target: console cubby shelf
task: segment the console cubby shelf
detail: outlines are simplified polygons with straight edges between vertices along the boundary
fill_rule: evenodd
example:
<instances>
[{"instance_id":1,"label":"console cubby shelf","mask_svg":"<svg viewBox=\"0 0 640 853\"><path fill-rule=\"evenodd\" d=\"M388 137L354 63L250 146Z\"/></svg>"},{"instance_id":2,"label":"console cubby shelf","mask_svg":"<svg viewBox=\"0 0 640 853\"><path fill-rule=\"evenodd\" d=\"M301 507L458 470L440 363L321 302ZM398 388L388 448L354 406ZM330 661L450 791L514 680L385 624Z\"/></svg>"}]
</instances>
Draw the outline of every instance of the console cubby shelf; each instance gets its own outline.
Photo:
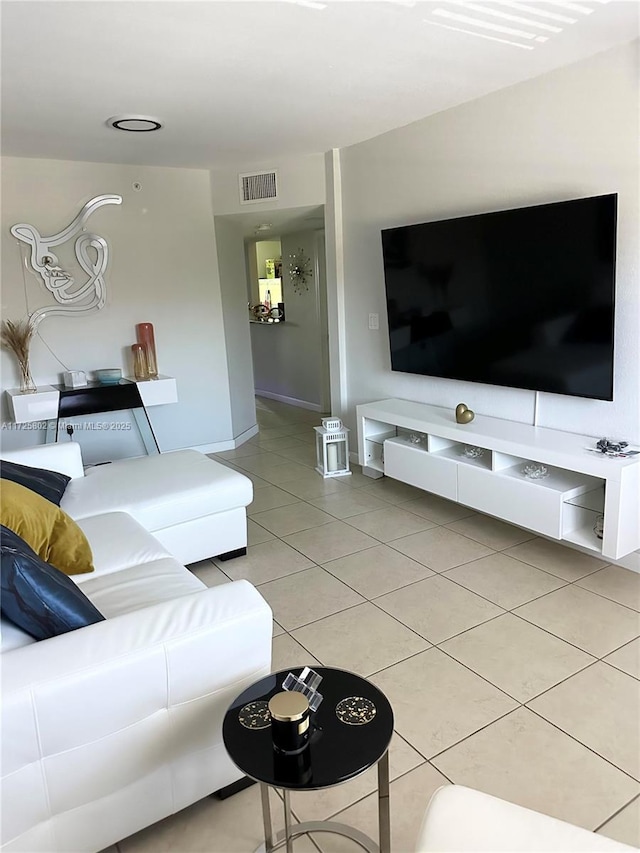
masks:
<instances>
[{"instance_id":1,"label":"console cubby shelf","mask_svg":"<svg viewBox=\"0 0 640 853\"><path fill-rule=\"evenodd\" d=\"M373 477L388 476L554 539L563 541L611 559L618 559L640 547L640 457L611 458L592 452L596 438L479 415L469 424L457 424L453 410L408 401L393 399L356 406L359 461L365 473ZM532 464L545 465L547 477L534 480L526 475L524 468ZM593 531L600 516L604 518L602 539Z\"/></svg>"}]
</instances>

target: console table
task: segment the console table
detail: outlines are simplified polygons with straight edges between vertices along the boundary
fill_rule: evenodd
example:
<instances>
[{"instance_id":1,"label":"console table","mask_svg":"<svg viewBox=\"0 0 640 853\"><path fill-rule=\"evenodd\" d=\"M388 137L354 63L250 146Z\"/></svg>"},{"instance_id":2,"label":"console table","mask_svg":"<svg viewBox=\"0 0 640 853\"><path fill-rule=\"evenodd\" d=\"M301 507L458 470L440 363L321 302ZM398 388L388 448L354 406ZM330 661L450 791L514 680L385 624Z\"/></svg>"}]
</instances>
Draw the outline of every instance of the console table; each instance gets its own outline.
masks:
<instances>
[{"instance_id":1,"label":"console table","mask_svg":"<svg viewBox=\"0 0 640 853\"><path fill-rule=\"evenodd\" d=\"M391 399L356 406L359 461L366 476L377 477L385 475L553 539L570 543L605 558L618 559L640 548L640 456L613 458L593 451L596 441L593 437L479 415L470 424L457 424L453 410L399 399ZM546 466L547 477L531 480L524 472L525 467L536 463ZM602 540L593 530L599 516L604 516Z\"/></svg>"},{"instance_id":2,"label":"console table","mask_svg":"<svg viewBox=\"0 0 640 853\"><path fill-rule=\"evenodd\" d=\"M127 410L131 410L141 435L147 454L161 452L147 412L149 406L172 403L177 402L176 378L160 375L157 379L151 380L122 379L117 385L106 385L95 382L76 388L68 388L63 385L39 386L36 392L25 393L13 388L6 391L14 423L33 423L42 421L42 428L46 429L46 443L58 441L60 418Z\"/></svg>"}]
</instances>

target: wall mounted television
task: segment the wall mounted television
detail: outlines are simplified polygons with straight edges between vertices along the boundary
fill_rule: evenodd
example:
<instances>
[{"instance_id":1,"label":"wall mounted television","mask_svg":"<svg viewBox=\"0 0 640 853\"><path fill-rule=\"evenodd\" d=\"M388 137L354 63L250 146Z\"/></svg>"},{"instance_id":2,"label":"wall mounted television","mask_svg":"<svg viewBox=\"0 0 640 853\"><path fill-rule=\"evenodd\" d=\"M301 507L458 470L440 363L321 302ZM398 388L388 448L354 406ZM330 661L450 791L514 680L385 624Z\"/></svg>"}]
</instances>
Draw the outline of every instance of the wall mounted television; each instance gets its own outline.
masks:
<instances>
[{"instance_id":1,"label":"wall mounted television","mask_svg":"<svg viewBox=\"0 0 640 853\"><path fill-rule=\"evenodd\" d=\"M381 232L392 370L411 373L604 400L613 400L614 318L617 193L386 229Z\"/></svg>"}]
</instances>

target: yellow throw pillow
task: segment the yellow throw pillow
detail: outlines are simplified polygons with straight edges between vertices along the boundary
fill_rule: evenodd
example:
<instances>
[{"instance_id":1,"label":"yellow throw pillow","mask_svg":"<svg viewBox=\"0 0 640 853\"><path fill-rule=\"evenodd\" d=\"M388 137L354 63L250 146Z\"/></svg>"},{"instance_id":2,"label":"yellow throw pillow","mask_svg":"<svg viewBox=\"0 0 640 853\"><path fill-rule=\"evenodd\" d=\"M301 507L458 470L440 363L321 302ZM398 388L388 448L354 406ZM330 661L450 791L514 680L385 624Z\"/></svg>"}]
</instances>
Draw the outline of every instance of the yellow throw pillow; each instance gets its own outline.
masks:
<instances>
[{"instance_id":1,"label":"yellow throw pillow","mask_svg":"<svg viewBox=\"0 0 640 853\"><path fill-rule=\"evenodd\" d=\"M75 522L58 506L23 486L2 478L0 496L0 508L1 524L13 531L26 542L38 555L44 561L68 575L85 573L94 571L91 549L85 535Z\"/></svg>"}]
</instances>

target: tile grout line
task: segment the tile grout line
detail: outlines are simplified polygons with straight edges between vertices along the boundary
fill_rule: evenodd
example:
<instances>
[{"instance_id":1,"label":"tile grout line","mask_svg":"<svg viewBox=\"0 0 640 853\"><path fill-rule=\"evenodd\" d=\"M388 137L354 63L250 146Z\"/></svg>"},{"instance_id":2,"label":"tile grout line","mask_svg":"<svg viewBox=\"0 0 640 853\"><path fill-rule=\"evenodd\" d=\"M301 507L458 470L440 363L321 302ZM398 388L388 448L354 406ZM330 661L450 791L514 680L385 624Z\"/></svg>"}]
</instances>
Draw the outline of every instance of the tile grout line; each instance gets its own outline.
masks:
<instances>
[{"instance_id":1,"label":"tile grout line","mask_svg":"<svg viewBox=\"0 0 640 853\"><path fill-rule=\"evenodd\" d=\"M342 579L333 574L330 570L325 568L322 564L315 563L314 566L309 567L302 569L297 572L293 572L281 577L288 577L294 574L297 574L310 568L320 568L329 573L333 577L340 582L344 584L355 593L362 596L367 601L373 604L379 608L383 612L387 615L396 620L400 624L408 630L415 634L422 639L429 643L433 646L438 647L443 643L460 636L475 628L494 620L502 616L506 613L510 613L528 624L532 625L542 631L557 639L562 642L564 642L582 652L590 655L597 660L603 659L579 647L574 644L569 642L563 638L556 635L547 629L540 626L535 623L529 621L519 614L514 612L517 609L554 593L567 586L571 585L572 582L566 580L555 576L559 580L564 580L563 585L559 587L554 590L551 590L525 602L519 604L510 610L508 609L502 608L504 612L496 615L475 625L469 627L458 633L446 638L439 643L435 643L427 637L425 637L405 623L400 619L392 614L389 613L377 604L376 600L397 591L401 589L405 589L409 586L414 585L435 576L441 576L452 570L458 566L452 567L444 572L439 573L429 567L425 566L429 571L433 572L433 574L426 578L422 578L405 585L396 589L397 590L392 590L379 596L376 596L376 598L372 599L367 598L360 593L359 591L352 587ZM461 588L474 595L478 595L478 597L482 599L495 606L500 607L497 603L477 593L473 590L470 590L452 578L445 578ZM297 627L291 630L297 630L300 628L319 622L328 617L329 616L323 616L308 623L304 623L304 625L296 626ZM343 612L353 607L360 606L359 605L353 605L342 610L336 611L336 613ZM362 551L371 550L367 548L361 551L353 552L354 553L362 553ZM273 535L281 541L285 541L281 537L277 537L274 533ZM303 552L298 552L309 559ZM484 679L490 684L493 684L488 679ZM616 650L612 650L611 652L607 652L607 655L612 653ZM474 673L482 678L484 677L478 673ZM498 689L502 689L495 685L491 685ZM283 578L274 578L273 580L279 580ZM536 696L526 701L530 701L534 698L538 698ZM292 547L289 543L283 543ZM401 660L406 660L409 658L404 658ZM379 544L388 544L380 542ZM272 581L267 581L264 583L268 583ZM511 697L516 701L515 697ZM469 565L467 564L459 564L462 565ZM456 661L458 659L452 658ZM342 559L341 557L336 559ZM330 616L335 614L329 614ZM623 646L628 643L624 643ZM398 664L401 661L397 661ZM266 543L260 543L263 544L268 544ZM370 546L373 547L378 547L376 546ZM352 556L350 555L344 555L347 556ZM413 655L407 656L412 657ZM313 529L312 527L308 529ZM270 530L266 532L271 532ZM401 551L397 553L402 553ZM424 565L423 563L419 565ZM524 565L529 565L528 563ZM532 568L537 568L536 566ZM473 672L475 670L470 670ZM552 689L551 687L547 689ZM537 695L542 695L541 693ZM590 664L585 665L589 666ZM292 637L292 639L296 639ZM584 669L585 667L581 668ZM506 692L507 691L501 691Z\"/></svg>"},{"instance_id":2,"label":"tile grout line","mask_svg":"<svg viewBox=\"0 0 640 853\"><path fill-rule=\"evenodd\" d=\"M557 588L546 593L544 593L529 600L521 603L510 609L506 608L502 608L505 613L510 613L515 616L532 625L540 630L544 631L562 642L566 642L578 650L588 654L592 654L592 653L573 644L562 638L545 628L543 628L535 623L529 621L519 614L514 612L517 608L523 607L535 601L537 601L562 589L566 588L568 586L578 582L578 581L584 579L582 578L577 579L574 581L568 581L565 579L555 575L551 575L559 580L563 581L563 585ZM375 599L366 598L366 596L362 596L362 593L352 587L348 584L341 578L338 577L331 572L330 569L326 569L323 565L318 563L314 563L314 566L299 570L298 572L292 572L280 577L288 577L301 571L305 571L310 568L317 567L322 569L327 572L333 577L340 582L343 583L351 589L355 593L360 595L371 603L375 603ZM467 587L452 578L447 577L446 579L454 583L461 588L474 595L476 595L489 603L493 604L495 606L502 607L494 601L478 593L474 590L471 590ZM395 619L406 628L433 645L438 646L438 643L433 643L428 637L424 637L409 626L404 623L399 619L391 614L387 613L383 608L379 608L389 616ZM422 578L404 585L381 595L382 596L376 596L376 598L380 598L384 596L384 595L388 595L401 589L406 589L407 587L421 582L422 581L430 579L428 578ZM460 636L465 633L469 630L471 630L481 624L486 624L486 622L493 621L493 618L499 618L497 617L505 614L498 614L497 616L473 626L451 637L448 637L440 642L445 642L450 639L452 639L457 636ZM434 573L428 577L433 577L436 575L445 575L449 572L458 567L459 566L454 566L442 572L438 572L428 566L425 566L428 570ZM294 550L298 550L288 542L284 542L284 539L271 531L269 531L265 528L262 528L273 535L275 539L277 539L290 547L294 548ZM305 627L307 625L317 622L326 617L320 617L320 619L314 620L310 622L303 625L298 626L292 630L297 630L297 628ZM361 553L366 550L370 550L370 548L366 548L359 551L353 552L351 554ZM389 547L393 547L386 542L382 542L378 540L378 543L384 545L388 545ZM301 551L297 553L300 553L308 559L312 559L309 557ZM458 564L460 565L468 565L476 561L469 561L469 563ZM316 525L316 527L320 527L330 522L324 522L320 525ZM599 660L603 658L596 655L591 655ZM612 600L604 596L598 596L610 601ZM623 644L618 648L621 648L629 642L633 641L631 640ZM606 653L607 655L613 653L615 649ZM251 519L257 524L260 524L253 518ZM540 567L532 566L533 569L538 569ZM275 578L271 580L276 580L278 580L282 578ZM602 569L597 569L593 574ZM399 554L403 552L398 551L394 548ZM268 583L272 581L266 581L263 583ZM530 564L524 563L524 565L532 565ZM591 593L595 595L598 595L598 593ZM314 529L313 527L305 529ZM350 554L343 556L352 556ZM633 611L632 608L626 608ZM304 532L304 530L300 531L295 532ZM586 590L584 591L591 592L590 590ZM372 548L377 546L369 546ZM342 557L335 559L343 559ZM612 603L620 603L614 601ZM266 543L258 543L261 544L268 544ZM299 501L304 503L306 501ZM407 558L412 559L411 556ZM288 535L294 535L292 534L285 534ZM335 611L338 612L344 612L342 611ZM499 553L498 551L493 553ZM600 568L606 568L605 566ZM224 570L220 570L224 573ZM582 586L581 589L585 589ZM351 608L345 608L346 610ZM445 526L443 525L437 525L440 526ZM253 547L258 547L256 546L250 546ZM403 556L408 556L407 554ZM478 559L483 559L482 557ZM424 565L423 563L419 565ZM582 577L587 577L587 575ZM623 604L619 606L624 606ZM332 613L328 615L333 615ZM228 575L225 574L228 578Z\"/></svg>"},{"instance_id":3,"label":"tile grout line","mask_svg":"<svg viewBox=\"0 0 640 853\"><path fill-rule=\"evenodd\" d=\"M518 558L510 555L504 555L510 557L535 570L542 571L561 582L561 586L556 589L540 595L516 605L511 608L505 608L488 598L470 589L452 578L447 577L446 579L451 581L461 588L474 595L500 608L504 611L496 615L487 620L472 626L459 633L440 641L440 644L436 643L431 644L429 648L437 648L454 661L465 668L470 672L480 678L485 682L502 693L513 701L518 703L517 707L512 709L464 738L431 757L432 759L440 756L457 746L484 729L487 728L520 708L525 708L543 721L550 725L569 738L602 760L607 761L607 763L630 779L635 782L639 781L632 776L576 738L529 707L527 703L531 702L552 690L557 686L569 680L576 675L591 667L597 662L602 662L619 672L633 678L635 677L603 659L607 656L633 642L633 638L624 642L619 646L603 655L595 655L585 650L561 637L559 637L547 629L535 624L514 611L531 603L566 588L571 585L578 585L583 591L588 592L602 599L626 608L629 611L637 613L637 611L627 605L585 587L580 586L580 582L602 571L607 568L609 564L599 566L592 571L572 580L559 576L548 570L539 566L534 565ZM509 613L519 618L524 622L531 625L547 634L572 647L586 654L590 655L593 659L575 672L563 678L555 684L523 702L521 702L501 688L494 684L486 678L473 670L471 667L467 666L439 646L454 637L458 637L475 628L488 623L506 614L504 613ZM386 611L376 603L376 600L397 591L408 587L420 582L422 580L426 580L437 575L446 576L446 573L458 567L454 566L441 572L437 572L428 566L424 566L428 571L433 572L427 578L423 578L392 590L387 593L383 593L373 599L353 588L341 578L336 575L322 564L312 560L313 565L282 577L287 577L293 574L298 574L311 568L319 568L357 594L361 596L364 600L358 604L352 605L336 612L336 614L329 614L329 616L336 615L355 608L366 602L372 604L384 613L413 634L426 642L431 643L428 638L424 637L414 629L404 623L399 619ZM434 526L426 529L435 529L435 527L442 527L446 529L451 529L446 525L454 524L456 520L443 523L433 522L425 516L422 516L418 513L414 513L401 503L394 502L386 500L382 495L374 495L389 505L410 513L423 520L430 521ZM412 770L417 769L427 763L434 767L444 778L449 779L446 775L431 763L431 759L427 758L398 732L396 730L396 736L400 738L405 742L423 759L422 763L399 775L397 779L401 778ZM309 654L316 658L306 646L302 642L292 635L291 631L295 631L300 628L320 622L329 617L325 616L290 630L283 628L284 635L289 637L300 646ZM380 545L390 547L395 551L401 554L403 553L392 545L393 540L387 541L376 540L375 544L334 559L340 559L364 552ZM477 544L484 545L484 547L491 548L493 554L498 554L502 553L509 548L516 547L519 543L515 545L510 545L503 549L495 549L479 541L456 530L450 531L464 537ZM398 664L408 660L431 649L426 649L410 655L373 673L369 677L373 677L385 671ZM344 523L357 530L349 521L350 518L355 518L359 515L363 515L369 512L379 511L375 509L367 509L362 512L345 518L340 518L336 516L331 517L336 520ZM639 796L635 796L628 802L606 819L598 828L599 829L604 826L625 808L635 801ZM295 550L307 559L313 559L289 543L284 541L282 537L278 536L271 531L267 531L278 541L282 542ZM321 500L321 497L309 499L301 498L288 491L300 502L306 503L314 508L314 504L310 500ZM272 485L287 492L286 483L272 483L264 478L267 485ZM363 799L371 794L368 794L348 806L335 813L336 815ZM324 526L321 524L295 532L301 532ZM356 491L363 486L356 487L348 486L350 491ZM285 457L282 458L303 466L306 464L293 460L289 460ZM475 559L464 563L458 564L462 566L475 562ZM372 481L372 484L364 484L364 488L373 484L377 481ZM311 472L314 470L311 466L307 466ZM316 507L315 508L327 512L321 507ZM277 455L277 451L272 451L266 450ZM534 534L533 539L545 537L538 537ZM402 503L407 503L414 499L410 499ZM311 837L310 839L316 848L315 843ZM293 483L295 480L291 480L287 483ZM405 554L408 559L414 559ZM337 494L337 492L329 493L330 494ZM415 561L422 565L420 561ZM260 477L257 473L255 476ZM332 514L328 511L328 515ZM254 522L260 526L258 522ZM326 524L331 522L323 522ZM277 510L277 507L272 508ZM278 577L273 580L278 580ZM561 545L564 543L557 543ZM332 560L327 562L334 562Z\"/></svg>"},{"instance_id":4,"label":"tile grout line","mask_svg":"<svg viewBox=\"0 0 640 853\"><path fill-rule=\"evenodd\" d=\"M602 823L594 830L594 833L599 831L601 829L614 818L627 808L637 800L640 799L640 794L636 794L635 796L619 809L615 812Z\"/></svg>"},{"instance_id":5,"label":"tile grout line","mask_svg":"<svg viewBox=\"0 0 640 853\"><path fill-rule=\"evenodd\" d=\"M509 545L504 548L500 549L496 549L486 543L469 536L465 534L455 530L451 530L450 525L455 523L462 519L457 519L453 521L450 521L442 523L436 522L429 518L425 516L418 515L417 513L412 513L411 510L405 509L405 511L409 512L424 520L430 521L432 523L433 527L426 529L431 531L435 527L441 527L448 530L467 539L471 542L478 544L491 549L494 554L504 554L505 551L510 548L516 547L520 544L525 544L523 543L516 543L516 545ZM505 554L507 556L520 562L524 565L537 570L542 571L563 582L563 586L578 584L586 578L598 573L604 569L609 567L612 564L607 564L598 567L587 573L579 578L573 580L569 580L565 578L560 575L557 575L547 569L527 562L511 555ZM630 610L634 612L639 612L634 609L614 599L611 599L606 596L588 589L584 587L579 587L582 589L593 594L619 605L625 607ZM349 524L349 522L347 519L366 514L369 512L374 512L379 510L374 509L372 510L367 509L360 513L356 513L350 516L345 517L331 516L336 520ZM449 571L462 565L469 565L474 562L480 559L484 559L484 557L474 559L466 562L467 563L462 563L439 572L429 566L425 566L438 574L443 574ZM298 498L298 502L307 503L312 507L325 511L328 515L332 515L329 511L325 510L320 507L316 507L310 500L302 498ZM404 553L393 546L392 542L398 540L386 540L388 541L377 540L381 544L385 544L392 548L400 553ZM281 488L283 491L287 491L286 488L286 484L277 484L269 483L277 488ZM297 532L303 532L304 530L308 530L321 525L315 525L308 528L303 528L303 530L298 531L288 534L283 535L293 535ZM403 504L391 504L388 500L387 502L391 505L397 507L395 508L403 509ZM530 539L525 540L525 542L531 541L537 538L541 538L534 534ZM530 603L528 600L518 607ZM314 468L309 466L308 466L310 471L316 470ZM474 511L474 514L482 516L482 513L478 513ZM314 498L313 500L322 500L322 497L318 498ZM296 482L293 479L286 482ZM402 537L397 537L397 539L405 538L404 536ZM331 522L323 522L324 525ZM468 590L477 594L479 594L472 590ZM338 494L334 492L328 494ZM276 509L281 507L275 507L272 509ZM549 592L554 592L558 590L553 590ZM536 599L532 599L529 601L538 600ZM380 498L381 500L385 500L384 498ZM377 508L380 510L385 508ZM462 588L468 589L466 586ZM420 532L427 532L425 531L417 531ZM409 535L416 535L414 534L406 534ZM463 586L462 583L458 585ZM536 598L542 597L541 595ZM297 464L303 464L302 462ZM281 538L279 535L277 538ZM372 538L376 538L373 535ZM590 556L589 554L584 556ZM484 555L487 556L492 556L490 555ZM282 506L287 506L286 504ZM259 474L256 476L260 476ZM559 589L563 587L559 587ZM492 601L488 599L486 600Z\"/></svg>"},{"instance_id":6,"label":"tile grout line","mask_svg":"<svg viewBox=\"0 0 640 853\"><path fill-rule=\"evenodd\" d=\"M459 521L464 520L465 517L469 517L471 516L466 516L461 519L455 519L450 521L442 522L437 522L427 516L421 515L412 511L412 510L407 508L405 504L409 503L413 500L420 499L418 498L413 498L403 502L397 503L390 501L383 497L377 496L379 499L384 501L399 509L403 509L405 511L431 522L436 526L443 527L450 530L454 533L468 539L474 543L482 545L491 549L496 553L502 553L510 548L518 547L518 545L540 538L541 539L545 539L545 537L541 537L533 531L532 535L530 537L520 542L514 544L508 545L502 548L496 548L479 539L475 539L475 538L465 533L452 529L450 525L457 523ZM527 562L516 557L511 557L511 555L506 555L523 563L541 571L545 571L546 573L558 578L568 583L576 583L610 566L612 564L606 563L605 565L594 568L591 572L588 572L584 575L572 581L566 579L561 576L555 574L549 570L544 568ZM474 516L478 516L482 517L484 514L475 510L469 509L471 510L470 515ZM309 468L310 471L314 471L316 467L308 465L305 463L297 463ZM510 525L511 526L524 531L526 529L521 528L516 525ZM375 509L373 510L366 510L362 513L357 513L354 515L363 514L369 511L376 511ZM267 449L266 453L273 452L277 455L277 451L268 451ZM345 519L335 516L339 520L343 520ZM373 483L368 485L373 485L378 481L373 481ZM509 522L501 522L508 525L509 526ZM562 545L562 543L558 541L558 545ZM291 481L285 481L288 482L294 482L293 478ZM356 487L356 491L357 489L363 487ZM487 518L491 518L491 516L486 516ZM584 555L589 557L592 555ZM318 501L322 498L317 498ZM336 494L335 493L328 493L330 494ZM277 485L276 483L271 485ZM411 533L406 535L412 535ZM402 536L397 538L403 538ZM355 517L353 516L347 516L350 517ZM563 547L567 547L566 545Z\"/></svg>"},{"instance_id":7,"label":"tile grout line","mask_svg":"<svg viewBox=\"0 0 640 853\"><path fill-rule=\"evenodd\" d=\"M527 706L523 706L540 719L574 741L597 757L604 761L619 772L623 774L637 785L640 784L640 779L636 779L627 771L621 768L611 760L597 752L595 749L584 743L576 737L563 729L557 724L543 716L542 714L534 709Z\"/></svg>"}]
</instances>

